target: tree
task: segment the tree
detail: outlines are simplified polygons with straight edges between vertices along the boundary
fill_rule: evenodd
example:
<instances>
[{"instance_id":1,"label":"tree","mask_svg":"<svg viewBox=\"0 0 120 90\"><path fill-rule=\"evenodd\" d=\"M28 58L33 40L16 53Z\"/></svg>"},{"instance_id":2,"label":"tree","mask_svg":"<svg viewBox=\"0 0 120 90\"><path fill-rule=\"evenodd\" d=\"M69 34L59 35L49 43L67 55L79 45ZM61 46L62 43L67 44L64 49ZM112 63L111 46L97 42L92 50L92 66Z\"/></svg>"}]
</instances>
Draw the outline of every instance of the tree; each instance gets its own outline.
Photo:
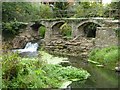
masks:
<instances>
[{"instance_id":1,"label":"tree","mask_svg":"<svg viewBox=\"0 0 120 90\"><path fill-rule=\"evenodd\" d=\"M116 2L111 2L111 4L109 6L111 10L112 17L119 19L120 18L119 13L120 15L120 1Z\"/></svg>"},{"instance_id":2,"label":"tree","mask_svg":"<svg viewBox=\"0 0 120 90\"><path fill-rule=\"evenodd\" d=\"M30 3L20 2L3 2L2 7L2 21L4 22L15 21L13 20L22 21L27 21L25 20L29 21L26 19L30 19L28 18L26 18L30 16L31 10L32 8L30 7L32 7Z\"/></svg>"},{"instance_id":3,"label":"tree","mask_svg":"<svg viewBox=\"0 0 120 90\"><path fill-rule=\"evenodd\" d=\"M67 17L67 13L68 15L67 11L68 7L69 7L69 3L67 2L57 2L56 1L54 10L55 14L55 17Z\"/></svg>"},{"instance_id":4,"label":"tree","mask_svg":"<svg viewBox=\"0 0 120 90\"><path fill-rule=\"evenodd\" d=\"M49 5L41 4L40 3L39 10L39 17L42 18L46 18L44 19L49 18L53 18L53 12Z\"/></svg>"},{"instance_id":5,"label":"tree","mask_svg":"<svg viewBox=\"0 0 120 90\"><path fill-rule=\"evenodd\" d=\"M100 3L92 2L94 3L88 2L82 2L76 6L76 13L75 17L80 17L78 18L83 17L97 17L105 15L104 14L104 6Z\"/></svg>"},{"instance_id":6,"label":"tree","mask_svg":"<svg viewBox=\"0 0 120 90\"><path fill-rule=\"evenodd\" d=\"M44 5L39 3L22 2L3 2L2 7L2 20L3 22L7 22L16 20L19 21L26 22L37 19L44 18L51 18L52 16L52 12L49 6L48 5Z\"/></svg>"}]
</instances>

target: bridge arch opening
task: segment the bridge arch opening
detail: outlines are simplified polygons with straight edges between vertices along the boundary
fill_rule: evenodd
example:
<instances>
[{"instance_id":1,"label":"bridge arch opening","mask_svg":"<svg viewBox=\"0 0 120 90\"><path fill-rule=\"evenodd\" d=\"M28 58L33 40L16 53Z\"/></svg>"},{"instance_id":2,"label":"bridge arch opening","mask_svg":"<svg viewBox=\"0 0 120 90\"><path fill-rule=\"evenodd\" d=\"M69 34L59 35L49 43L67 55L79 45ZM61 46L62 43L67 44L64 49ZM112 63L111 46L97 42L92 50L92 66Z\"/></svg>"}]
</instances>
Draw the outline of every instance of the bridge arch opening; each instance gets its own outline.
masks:
<instances>
[{"instance_id":1,"label":"bridge arch opening","mask_svg":"<svg viewBox=\"0 0 120 90\"><path fill-rule=\"evenodd\" d=\"M80 32L81 33L86 37L91 38L95 38L96 36L96 31L97 27L101 27L102 26L97 23L93 22L88 22L86 23L85 23L78 27L78 28Z\"/></svg>"},{"instance_id":2,"label":"bridge arch opening","mask_svg":"<svg viewBox=\"0 0 120 90\"><path fill-rule=\"evenodd\" d=\"M55 23L52 27L52 37L61 37L60 31L60 27L66 22L59 22Z\"/></svg>"},{"instance_id":3,"label":"bridge arch opening","mask_svg":"<svg viewBox=\"0 0 120 90\"><path fill-rule=\"evenodd\" d=\"M31 26L33 31L37 33L35 34L39 34L37 35L40 36L41 39L44 39L46 30L46 27L45 26L41 24L36 23Z\"/></svg>"},{"instance_id":4,"label":"bridge arch opening","mask_svg":"<svg viewBox=\"0 0 120 90\"><path fill-rule=\"evenodd\" d=\"M64 23L60 28L60 33L64 39L68 40L68 39L72 38L72 28L68 23Z\"/></svg>"},{"instance_id":5,"label":"bridge arch opening","mask_svg":"<svg viewBox=\"0 0 120 90\"><path fill-rule=\"evenodd\" d=\"M45 37L46 28L43 24L42 26L40 26L38 30L40 30L38 32L40 36L41 39L44 39Z\"/></svg>"}]
</instances>

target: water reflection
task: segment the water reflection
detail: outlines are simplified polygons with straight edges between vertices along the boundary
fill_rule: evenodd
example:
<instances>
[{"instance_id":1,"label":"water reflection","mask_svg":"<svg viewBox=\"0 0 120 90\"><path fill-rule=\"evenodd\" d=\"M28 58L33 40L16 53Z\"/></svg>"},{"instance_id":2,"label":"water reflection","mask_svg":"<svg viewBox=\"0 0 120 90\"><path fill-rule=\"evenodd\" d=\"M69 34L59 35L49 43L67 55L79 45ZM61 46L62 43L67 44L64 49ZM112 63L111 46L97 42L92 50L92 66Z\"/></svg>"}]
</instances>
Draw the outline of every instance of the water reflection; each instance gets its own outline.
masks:
<instances>
[{"instance_id":1,"label":"water reflection","mask_svg":"<svg viewBox=\"0 0 120 90\"><path fill-rule=\"evenodd\" d=\"M78 81L74 82L71 84L71 88L117 88L118 86L118 77L119 77L118 73L113 70L108 69L104 67L97 67L94 65L93 65L86 61L81 60L80 57L69 57L69 61L71 62L72 66L74 66L78 68L82 68L88 71L91 75L86 81Z\"/></svg>"}]
</instances>

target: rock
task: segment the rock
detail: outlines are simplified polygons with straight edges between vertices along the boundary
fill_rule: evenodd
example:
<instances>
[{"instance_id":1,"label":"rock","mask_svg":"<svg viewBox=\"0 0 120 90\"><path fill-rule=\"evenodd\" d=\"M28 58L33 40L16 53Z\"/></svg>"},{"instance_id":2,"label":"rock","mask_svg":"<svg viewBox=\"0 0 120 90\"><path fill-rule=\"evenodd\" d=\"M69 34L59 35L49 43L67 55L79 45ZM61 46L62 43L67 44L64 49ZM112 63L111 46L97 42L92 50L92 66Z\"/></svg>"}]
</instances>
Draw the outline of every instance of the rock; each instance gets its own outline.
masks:
<instances>
[{"instance_id":1,"label":"rock","mask_svg":"<svg viewBox=\"0 0 120 90\"><path fill-rule=\"evenodd\" d=\"M71 81L67 81L63 83L60 88L66 88L73 82Z\"/></svg>"},{"instance_id":2,"label":"rock","mask_svg":"<svg viewBox=\"0 0 120 90\"><path fill-rule=\"evenodd\" d=\"M81 53L81 55L86 56L89 54L86 52L83 53Z\"/></svg>"},{"instance_id":3,"label":"rock","mask_svg":"<svg viewBox=\"0 0 120 90\"><path fill-rule=\"evenodd\" d=\"M120 67L115 67L115 71L117 72L120 72Z\"/></svg>"},{"instance_id":4,"label":"rock","mask_svg":"<svg viewBox=\"0 0 120 90\"><path fill-rule=\"evenodd\" d=\"M95 65L98 67L104 67L104 65Z\"/></svg>"},{"instance_id":5,"label":"rock","mask_svg":"<svg viewBox=\"0 0 120 90\"><path fill-rule=\"evenodd\" d=\"M100 63L92 60L90 60L88 58L88 62L95 64L99 64Z\"/></svg>"},{"instance_id":6,"label":"rock","mask_svg":"<svg viewBox=\"0 0 120 90\"><path fill-rule=\"evenodd\" d=\"M68 61L62 61L60 64L60 65L65 66L70 66L72 64Z\"/></svg>"}]
</instances>

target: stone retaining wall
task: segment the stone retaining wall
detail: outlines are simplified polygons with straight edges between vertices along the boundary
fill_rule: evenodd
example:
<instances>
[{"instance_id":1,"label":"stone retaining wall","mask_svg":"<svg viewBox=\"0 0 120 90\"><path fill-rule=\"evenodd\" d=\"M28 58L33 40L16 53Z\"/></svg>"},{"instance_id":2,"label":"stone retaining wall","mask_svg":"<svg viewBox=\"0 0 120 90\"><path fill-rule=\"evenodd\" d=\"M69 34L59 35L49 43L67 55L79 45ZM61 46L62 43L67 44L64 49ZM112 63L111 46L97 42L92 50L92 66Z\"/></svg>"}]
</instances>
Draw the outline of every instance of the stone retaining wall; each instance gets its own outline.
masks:
<instances>
[{"instance_id":1,"label":"stone retaining wall","mask_svg":"<svg viewBox=\"0 0 120 90\"><path fill-rule=\"evenodd\" d=\"M89 54L89 53L92 49L99 48L103 48L105 47L117 45L117 37L115 31L114 32L113 28L104 27L101 27L97 28L96 34L96 38L92 38L84 37L81 36L75 40L73 40L75 39L66 41L64 40L59 38L59 39L57 38L53 40L49 41L51 42L45 46L45 49L49 52L55 54L66 55L79 56L83 59L87 58Z\"/></svg>"},{"instance_id":2,"label":"stone retaining wall","mask_svg":"<svg viewBox=\"0 0 120 90\"><path fill-rule=\"evenodd\" d=\"M94 49L94 40L93 39L83 38L85 37L81 38L78 40L68 40L70 41L60 40L52 41L47 45L46 45L45 49L49 52L55 54L65 55L80 56L82 58L87 58L88 56L89 50L90 52L93 47Z\"/></svg>"}]
</instances>

